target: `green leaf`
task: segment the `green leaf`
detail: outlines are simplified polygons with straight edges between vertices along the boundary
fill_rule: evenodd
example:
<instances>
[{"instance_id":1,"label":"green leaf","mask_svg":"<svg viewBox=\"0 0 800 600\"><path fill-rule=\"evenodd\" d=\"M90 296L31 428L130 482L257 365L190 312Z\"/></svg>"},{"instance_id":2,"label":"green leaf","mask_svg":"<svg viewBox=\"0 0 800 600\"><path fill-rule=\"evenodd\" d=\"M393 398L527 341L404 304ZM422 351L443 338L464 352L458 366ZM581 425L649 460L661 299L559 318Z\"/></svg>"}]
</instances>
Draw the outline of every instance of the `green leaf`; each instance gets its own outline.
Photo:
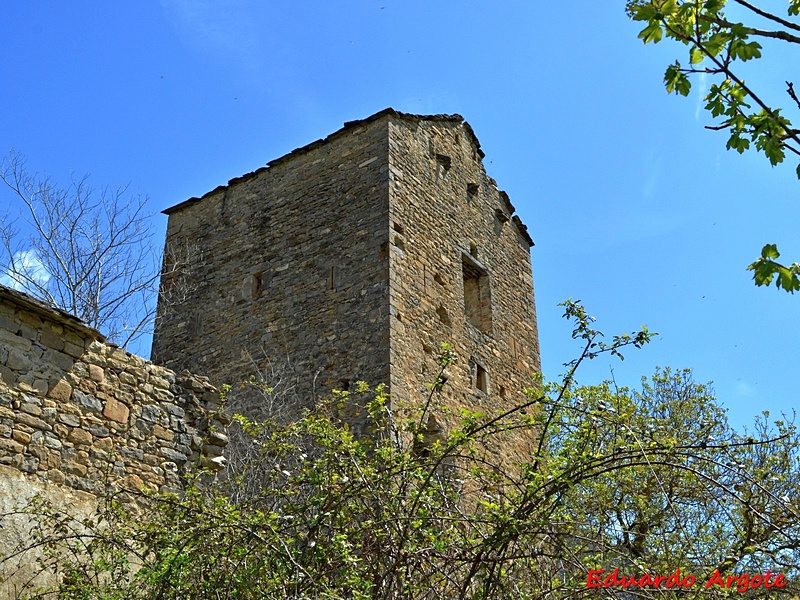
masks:
<instances>
[{"instance_id":1,"label":"green leaf","mask_svg":"<svg viewBox=\"0 0 800 600\"><path fill-rule=\"evenodd\" d=\"M684 96L687 96L691 88L691 83L688 77L680 70L680 63L677 62L669 66L666 71L664 76L664 80L667 91L670 93L676 92Z\"/></svg>"},{"instance_id":2,"label":"green leaf","mask_svg":"<svg viewBox=\"0 0 800 600\"><path fill-rule=\"evenodd\" d=\"M757 42L753 42L747 43L740 39L731 42L730 47L731 54L734 58L738 58L745 61L761 57L761 45Z\"/></svg>"},{"instance_id":3,"label":"green leaf","mask_svg":"<svg viewBox=\"0 0 800 600\"><path fill-rule=\"evenodd\" d=\"M663 38L663 31L661 25L658 23L651 23L639 33L638 37L643 40L644 43L657 43Z\"/></svg>"},{"instance_id":4,"label":"green leaf","mask_svg":"<svg viewBox=\"0 0 800 600\"><path fill-rule=\"evenodd\" d=\"M696 47L691 50L690 57L690 64L698 64L702 62L705 56L702 50Z\"/></svg>"},{"instance_id":5,"label":"green leaf","mask_svg":"<svg viewBox=\"0 0 800 600\"><path fill-rule=\"evenodd\" d=\"M780 257L780 254L777 248L777 244L767 244L762 248L761 255L761 259L776 259Z\"/></svg>"},{"instance_id":6,"label":"green leaf","mask_svg":"<svg viewBox=\"0 0 800 600\"><path fill-rule=\"evenodd\" d=\"M719 32L714 34L708 39L705 41L704 46L706 52L711 55L714 56L718 55L730 40L730 36L727 33Z\"/></svg>"},{"instance_id":7,"label":"green leaf","mask_svg":"<svg viewBox=\"0 0 800 600\"><path fill-rule=\"evenodd\" d=\"M742 137L738 131L732 134L729 139L726 145L728 150L735 149L738 153L742 153L750 147L750 141L746 138Z\"/></svg>"},{"instance_id":8,"label":"green leaf","mask_svg":"<svg viewBox=\"0 0 800 600\"><path fill-rule=\"evenodd\" d=\"M723 9L726 3L726 0L708 0L703 4L703 9L705 12L716 13Z\"/></svg>"}]
</instances>

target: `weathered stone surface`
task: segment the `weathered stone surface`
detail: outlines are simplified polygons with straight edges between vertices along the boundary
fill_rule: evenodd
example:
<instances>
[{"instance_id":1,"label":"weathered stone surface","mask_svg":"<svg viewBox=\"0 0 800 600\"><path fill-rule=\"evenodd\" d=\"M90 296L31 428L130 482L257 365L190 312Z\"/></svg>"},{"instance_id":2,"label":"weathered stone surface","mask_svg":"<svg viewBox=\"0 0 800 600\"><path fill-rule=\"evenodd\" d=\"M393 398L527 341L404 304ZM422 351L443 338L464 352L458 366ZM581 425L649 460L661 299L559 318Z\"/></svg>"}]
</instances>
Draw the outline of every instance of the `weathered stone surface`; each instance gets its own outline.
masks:
<instances>
[{"instance_id":1,"label":"weathered stone surface","mask_svg":"<svg viewBox=\"0 0 800 600\"><path fill-rule=\"evenodd\" d=\"M82 477L87 474L88 469L85 465L78 463L74 462L70 462L62 465L62 469L61 470L68 474L75 475Z\"/></svg>"},{"instance_id":2,"label":"weathered stone surface","mask_svg":"<svg viewBox=\"0 0 800 600\"><path fill-rule=\"evenodd\" d=\"M52 428L48 423L43 420L23 412L17 411L14 416L15 423L26 425L34 429L47 430L51 430Z\"/></svg>"},{"instance_id":3,"label":"weathered stone surface","mask_svg":"<svg viewBox=\"0 0 800 600\"><path fill-rule=\"evenodd\" d=\"M47 471L47 478L50 482L54 483L59 484L63 483L65 479L64 473L57 469L51 469Z\"/></svg>"},{"instance_id":4,"label":"weathered stone surface","mask_svg":"<svg viewBox=\"0 0 800 600\"><path fill-rule=\"evenodd\" d=\"M44 345L61 352L64 348L65 342L63 336L48 328L41 331L40 342Z\"/></svg>"},{"instance_id":5,"label":"weathered stone surface","mask_svg":"<svg viewBox=\"0 0 800 600\"><path fill-rule=\"evenodd\" d=\"M170 441L176 436L172 431L165 428L160 425L156 424L153 428L153 435L162 440Z\"/></svg>"},{"instance_id":6,"label":"weathered stone surface","mask_svg":"<svg viewBox=\"0 0 800 600\"><path fill-rule=\"evenodd\" d=\"M460 360L449 368L441 402L453 412L489 401L495 409L510 405L540 368L530 257L531 240L508 198L485 172L478 140L460 116L413 116L389 110L351 124L318 143L302 148L203 196L169 209L168 247L192 246L194 256L214 258L187 264L184 276L196 285L192 301L161 307L154 337L153 358L177 371L188 369L208 375L215 384L238 384L259 371L295 382L296 401L280 410L297 413L305 400L359 380L389 384L393 403L420 403L438 370L436 350L442 340L451 343ZM501 455L524 455L532 449L525 436L508 434ZM346 417L358 434L366 426L365 413L354 407ZM455 422L441 424L447 431Z\"/></svg>"},{"instance_id":7,"label":"weathered stone surface","mask_svg":"<svg viewBox=\"0 0 800 600\"><path fill-rule=\"evenodd\" d=\"M134 476L154 467L162 470L161 475L150 474L146 483L155 489L168 485L176 489L181 487L180 477L187 462L181 436L205 438L210 427L222 427L221 422L213 420L214 403L203 400L201 396L215 393L210 386L198 384L179 383L172 372L102 342L102 336L71 317L42 305L24 295L0 285L0 357L5 362L0 371L0 493L3 489L5 469L31 482L46 481L55 486L102 494L107 483L106 473L118 478ZM165 473L158 465L166 459L161 450L166 443L170 460L178 460L182 466ZM144 427L128 427L131 412L148 417L150 421L137 417ZM160 387L147 383L152 374Z\"/></svg>"},{"instance_id":8,"label":"weathered stone surface","mask_svg":"<svg viewBox=\"0 0 800 600\"><path fill-rule=\"evenodd\" d=\"M90 432L80 428L74 428L70 433L67 439L71 442L75 444L86 445L91 445L93 437Z\"/></svg>"},{"instance_id":9,"label":"weathered stone surface","mask_svg":"<svg viewBox=\"0 0 800 600\"><path fill-rule=\"evenodd\" d=\"M187 459L186 455L180 452L178 452L169 448L161 448L161 454L170 461L178 463L185 463Z\"/></svg>"},{"instance_id":10,"label":"weathered stone surface","mask_svg":"<svg viewBox=\"0 0 800 600\"><path fill-rule=\"evenodd\" d=\"M97 413L103 409L103 403L98 398L84 393L78 390L73 390L73 399L80 407Z\"/></svg>"},{"instance_id":11,"label":"weathered stone surface","mask_svg":"<svg viewBox=\"0 0 800 600\"><path fill-rule=\"evenodd\" d=\"M73 414L63 414L63 413L58 416L58 422L62 423L71 427L76 427L80 426L80 421L79 417Z\"/></svg>"},{"instance_id":12,"label":"weathered stone surface","mask_svg":"<svg viewBox=\"0 0 800 600\"><path fill-rule=\"evenodd\" d=\"M98 365L92 364L88 364L88 372L91 379L99 383L104 380L104 371L102 367Z\"/></svg>"},{"instance_id":13,"label":"weathered stone surface","mask_svg":"<svg viewBox=\"0 0 800 600\"><path fill-rule=\"evenodd\" d=\"M114 440L110 437L105 437L96 440L94 444L94 448L100 450L104 452L110 452L114 446Z\"/></svg>"},{"instance_id":14,"label":"weathered stone surface","mask_svg":"<svg viewBox=\"0 0 800 600\"><path fill-rule=\"evenodd\" d=\"M72 392L72 388L66 380L62 379L56 382L50 389L47 396L53 400L65 402L70 399Z\"/></svg>"},{"instance_id":15,"label":"weathered stone surface","mask_svg":"<svg viewBox=\"0 0 800 600\"><path fill-rule=\"evenodd\" d=\"M127 423L130 411L128 407L114 398L109 398L106 402L105 406L103 410L103 415L109 419L121 423Z\"/></svg>"},{"instance_id":16,"label":"weathered stone surface","mask_svg":"<svg viewBox=\"0 0 800 600\"><path fill-rule=\"evenodd\" d=\"M44 354L44 360L65 371L67 371L71 369L75 361L74 357L52 349L47 349Z\"/></svg>"}]
</instances>

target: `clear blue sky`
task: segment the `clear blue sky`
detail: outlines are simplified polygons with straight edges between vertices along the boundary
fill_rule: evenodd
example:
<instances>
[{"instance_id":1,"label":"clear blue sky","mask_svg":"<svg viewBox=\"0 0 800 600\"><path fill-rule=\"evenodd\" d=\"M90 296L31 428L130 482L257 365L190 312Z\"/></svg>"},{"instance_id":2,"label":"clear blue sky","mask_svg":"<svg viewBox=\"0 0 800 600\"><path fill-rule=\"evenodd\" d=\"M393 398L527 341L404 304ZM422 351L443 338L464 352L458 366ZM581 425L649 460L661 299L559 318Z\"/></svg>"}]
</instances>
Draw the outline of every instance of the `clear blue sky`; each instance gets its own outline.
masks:
<instances>
[{"instance_id":1,"label":"clear blue sky","mask_svg":"<svg viewBox=\"0 0 800 600\"><path fill-rule=\"evenodd\" d=\"M609 335L646 325L662 335L649 348L628 353L624 362L597 360L578 376L588 384L614 374L619 384L635 385L657 365L694 368L697 381L713 380L717 395L739 425L764 408L790 411L795 404L800 297L754 287L745 268L766 242L777 242L786 257L800 260L800 243L796 235L800 204L793 164L773 169L762 156L726 153L723 134L702 129L709 121L695 92L688 98L667 96L660 81L667 64L686 51L667 44L642 46L621 2L331 1L286 2L186 0L154 2L4 2L0 33L0 150L24 152L31 169L46 172L60 183L89 171L94 186L130 184L130 191L148 194L154 213L212 188L339 128L344 121L362 118L388 106L411 113L460 113L471 123L483 146L487 171L506 190L537 244L532 253L544 373L554 379L577 350L557 303L569 297L581 299ZM769 53L752 75L784 105L782 63ZM167 217L156 215L155 225L161 238Z\"/></svg>"}]
</instances>

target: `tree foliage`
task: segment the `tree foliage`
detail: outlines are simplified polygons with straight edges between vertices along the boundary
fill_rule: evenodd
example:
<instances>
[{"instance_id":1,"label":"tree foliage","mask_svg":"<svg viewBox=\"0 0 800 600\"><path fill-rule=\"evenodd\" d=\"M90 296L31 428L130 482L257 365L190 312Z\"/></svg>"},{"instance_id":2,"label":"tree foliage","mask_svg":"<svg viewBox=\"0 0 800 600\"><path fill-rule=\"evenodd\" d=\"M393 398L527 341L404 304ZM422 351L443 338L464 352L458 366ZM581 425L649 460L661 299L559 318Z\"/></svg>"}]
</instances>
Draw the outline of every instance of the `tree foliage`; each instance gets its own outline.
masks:
<instances>
[{"instance_id":1,"label":"tree foliage","mask_svg":"<svg viewBox=\"0 0 800 600\"><path fill-rule=\"evenodd\" d=\"M592 320L579 304L566 304L583 348L560 384L537 384L513 408L492 415L464 409L458 426L444 439L422 446L427 416L444 411L438 399L454 354L446 347L440 358L441 371L426 400L415 406L391 406L384 388L359 384L352 393L338 392L296 421L237 419L254 446L254 470L238 473L247 494L223 495L199 475L182 498L136 490L117 490L92 518L73 523L62 509L37 502L23 511L32 519L28 536L20 540L19 553L38 548L41 568L59 572L60 584L42 596L89 599L408 598L571 598L597 592L587 587L588 578L599 571L635 576L642 586L604 588L610 596L684 597L687 590L647 583L646 577L682 572L696 577L695 592L712 597L729 597L730 590L702 584L715 574L782 573L791 583L798 575L800 538L798 461L800 440L793 426L781 420L770 426L765 414L748 435L734 432L707 387L693 382L689 371L660 370L638 390L616 387L611 383L581 388L573 380L580 362L597 354L645 344L651 335L645 330L603 344ZM504 463L489 451L493 439L507 433L532 436L537 450L514 464ZM355 402L369 412L373 427L370 439L357 439L338 417L343 405ZM254 472L261 487L256 494L250 480ZM796 593L796 583L776 591ZM140 510L131 514L131 499L138 501Z\"/></svg>"},{"instance_id":2,"label":"tree foliage","mask_svg":"<svg viewBox=\"0 0 800 600\"><path fill-rule=\"evenodd\" d=\"M705 98L705 108L716 121L706 128L726 132L728 137L726 147L741 153L751 148L763 154L773 166L783 162L788 155L800 158L800 131L793 124L789 114L800 109L800 103L792 81L786 81L786 96L782 101L768 98L766 90L758 90L745 81L743 64L749 61L763 60L764 44L769 43L772 51L782 52L782 44L791 47L800 43L800 1L789 0L782 11L776 10L776 3L765 3L762 8L748 0L627 0L626 7L630 18L645 25L638 35L645 43L657 43L663 39L671 39L687 47L688 57L677 61L667 67L664 77L667 92L687 96L691 89L693 76L709 76L713 81ZM774 284L778 287L792 293L800 288L800 266L797 262L787 266L775 261L779 254L774 244L763 246L760 257L749 266L757 286ZM788 110L778 106L786 101ZM800 179L800 161L796 170Z\"/></svg>"}]
</instances>

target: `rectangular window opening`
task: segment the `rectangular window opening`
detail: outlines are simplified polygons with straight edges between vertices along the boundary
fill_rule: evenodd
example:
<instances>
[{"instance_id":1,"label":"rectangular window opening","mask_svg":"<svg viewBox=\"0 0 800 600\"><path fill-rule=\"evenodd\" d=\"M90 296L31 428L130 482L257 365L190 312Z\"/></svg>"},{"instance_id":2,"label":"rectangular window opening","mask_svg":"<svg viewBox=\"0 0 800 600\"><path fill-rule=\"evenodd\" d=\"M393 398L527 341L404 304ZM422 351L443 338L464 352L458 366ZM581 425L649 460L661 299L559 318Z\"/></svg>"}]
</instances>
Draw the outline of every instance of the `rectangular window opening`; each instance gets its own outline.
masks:
<instances>
[{"instance_id":1,"label":"rectangular window opening","mask_svg":"<svg viewBox=\"0 0 800 600\"><path fill-rule=\"evenodd\" d=\"M488 395L489 391L489 376L487 372L481 365L476 363L475 368L475 388L479 391L483 393Z\"/></svg>"},{"instance_id":2,"label":"rectangular window opening","mask_svg":"<svg viewBox=\"0 0 800 600\"><path fill-rule=\"evenodd\" d=\"M476 328L484 333L491 333L492 329L491 301L489 276L485 269L470 255L462 252L462 268L466 319Z\"/></svg>"},{"instance_id":3,"label":"rectangular window opening","mask_svg":"<svg viewBox=\"0 0 800 600\"><path fill-rule=\"evenodd\" d=\"M252 278L252 282L251 295L253 300L260 297L263 291L263 272L258 272L253 274Z\"/></svg>"}]
</instances>

